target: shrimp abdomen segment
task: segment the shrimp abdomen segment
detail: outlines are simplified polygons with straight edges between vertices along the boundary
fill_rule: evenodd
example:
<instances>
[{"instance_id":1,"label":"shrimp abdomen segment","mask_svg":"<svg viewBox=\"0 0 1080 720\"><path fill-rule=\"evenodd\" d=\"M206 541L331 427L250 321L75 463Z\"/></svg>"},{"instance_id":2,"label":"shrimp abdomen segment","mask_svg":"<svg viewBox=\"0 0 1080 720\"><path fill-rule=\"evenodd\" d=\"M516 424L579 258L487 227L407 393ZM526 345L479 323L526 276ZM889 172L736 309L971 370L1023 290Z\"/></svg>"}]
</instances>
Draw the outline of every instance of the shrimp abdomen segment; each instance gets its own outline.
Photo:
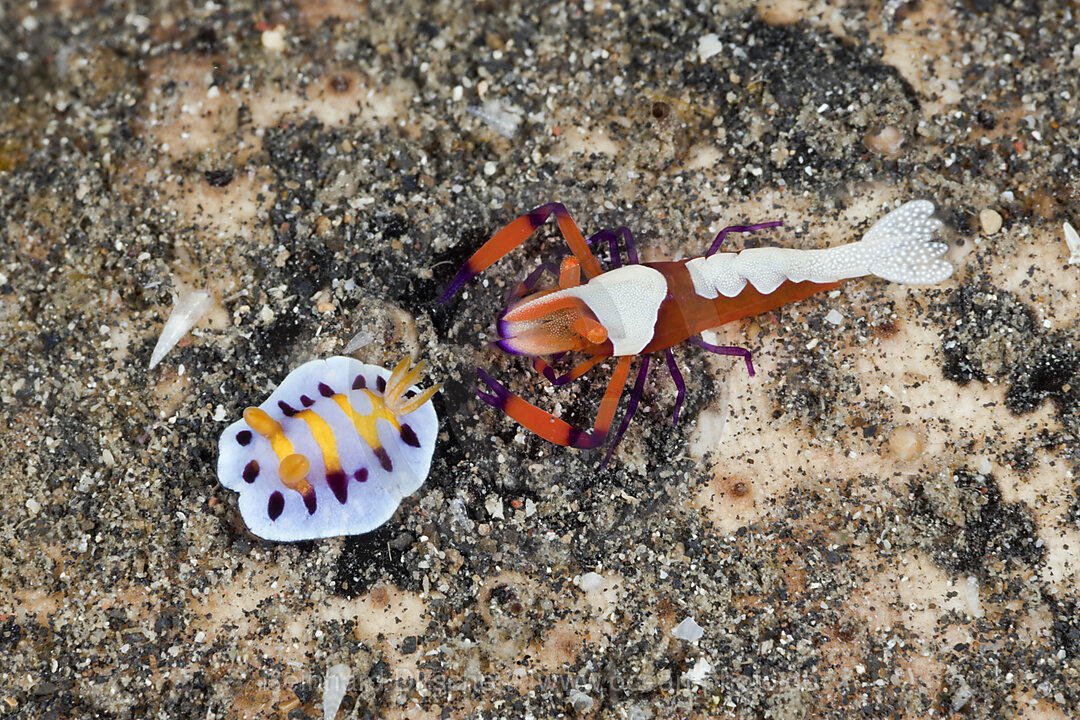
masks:
<instances>
[{"instance_id":1,"label":"shrimp abdomen segment","mask_svg":"<svg viewBox=\"0 0 1080 720\"><path fill-rule=\"evenodd\" d=\"M668 283L668 296L661 304L653 338L641 353L657 351L672 347L705 330L717 327L726 323L760 314L803 299L818 292L834 288L839 283L821 283L784 281L769 293L763 293L745 282L742 290L731 298L719 293L707 298L696 291L693 278L687 266L693 261L650 263L649 266L663 273Z\"/></svg>"},{"instance_id":2,"label":"shrimp abdomen segment","mask_svg":"<svg viewBox=\"0 0 1080 720\"><path fill-rule=\"evenodd\" d=\"M823 250L801 250L786 248L755 248L736 253L721 253L708 257L692 259L686 262L695 294L710 299L720 296L728 298L740 297L748 285L761 295L770 295L786 282L828 284L870 273L863 253L855 243Z\"/></svg>"}]
</instances>

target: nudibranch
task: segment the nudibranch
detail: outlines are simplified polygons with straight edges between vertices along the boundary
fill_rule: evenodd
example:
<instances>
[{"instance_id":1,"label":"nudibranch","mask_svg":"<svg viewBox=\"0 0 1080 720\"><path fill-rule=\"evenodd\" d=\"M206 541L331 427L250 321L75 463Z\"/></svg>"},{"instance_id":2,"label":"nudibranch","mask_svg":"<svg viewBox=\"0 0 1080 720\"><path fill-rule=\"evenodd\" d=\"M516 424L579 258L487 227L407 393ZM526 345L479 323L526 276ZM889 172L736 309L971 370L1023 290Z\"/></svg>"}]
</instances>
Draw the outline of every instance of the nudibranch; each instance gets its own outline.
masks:
<instances>
[{"instance_id":1,"label":"nudibranch","mask_svg":"<svg viewBox=\"0 0 1080 720\"><path fill-rule=\"evenodd\" d=\"M246 408L242 418L224 430L219 445L218 478L224 487L239 492L239 507L246 525L256 536L273 541L297 541L370 532L390 519L403 499L420 488L429 471L439 422L431 400L439 384L422 391L415 386L423 370L423 362L410 369L409 359L404 359L391 371L341 356L309 362L292 371L260 406Z\"/></svg>"}]
</instances>

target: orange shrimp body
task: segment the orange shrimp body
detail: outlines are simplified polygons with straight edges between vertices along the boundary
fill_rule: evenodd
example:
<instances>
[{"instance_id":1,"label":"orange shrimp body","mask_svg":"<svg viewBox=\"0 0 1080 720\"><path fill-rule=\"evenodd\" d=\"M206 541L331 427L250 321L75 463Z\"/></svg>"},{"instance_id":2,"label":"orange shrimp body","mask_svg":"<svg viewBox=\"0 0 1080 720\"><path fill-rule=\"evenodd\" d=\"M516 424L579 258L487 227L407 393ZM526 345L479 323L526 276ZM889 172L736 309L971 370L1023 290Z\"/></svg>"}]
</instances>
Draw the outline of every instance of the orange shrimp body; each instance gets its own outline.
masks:
<instances>
[{"instance_id":1,"label":"orange shrimp body","mask_svg":"<svg viewBox=\"0 0 1080 720\"><path fill-rule=\"evenodd\" d=\"M870 274L895 282L914 284L938 283L951 275L953 267L941 257L947 246L931 239L941 222L932 218L934 204L924 200L906 203L875 224L860 241L825 249L754 248L735 253L715 253L727 233L775 227L779 222L724 228L704 256L678 261L639 263L629 229L605 230L586 241L564 207L557 203L547 204L513 221L481 247L458 272L439 302L444 302L468 281L517 246L554 213L572 253L558 269L544 264L514 289L497 324L498 346L506 352L533 357L533 367L553 384L560 385L581 376L607 357L619 358L592 429L580 430L518 397L478 367L478 375L492 392L477 391L480 398L552 443L593 449L606 441L634 357L643 358L626 411L608 455L624 433L640 401L652 353L663 351L678 393L674 415L676 423L686 388L670 348L688 340L716 353L744 357L750 374L754 374L750 351L740 347L710 345L696 336L702 331L768 311L838 285L843 280ZM587 357L563 376L558 376L542 356L560 357L574 351ZM608 240L612 268L604 272L589 248L592 242ZM532 292L544 272L558 274L558 288ZM626 244L627 264L623 265L617 249L620 236Z\"/></svg>"}]
</instances>

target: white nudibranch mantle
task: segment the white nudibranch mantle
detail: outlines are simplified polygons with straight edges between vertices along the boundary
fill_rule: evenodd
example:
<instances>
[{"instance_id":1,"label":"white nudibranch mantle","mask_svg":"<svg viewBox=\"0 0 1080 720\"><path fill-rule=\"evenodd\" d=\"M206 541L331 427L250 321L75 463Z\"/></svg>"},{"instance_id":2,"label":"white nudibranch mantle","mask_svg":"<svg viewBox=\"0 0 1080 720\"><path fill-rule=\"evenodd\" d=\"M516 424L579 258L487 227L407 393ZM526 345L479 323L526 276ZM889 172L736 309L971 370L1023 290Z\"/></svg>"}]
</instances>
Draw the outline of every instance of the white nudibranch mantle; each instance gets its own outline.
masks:
<instances>
[{"instance_id":1,"label":"white nudibranch mantle","mask_svg":"<svg viewBox=\"0 0 1080 720\"><path fill-rule=\"evenodd\" d=\"M223 486L240 493L239 507L246 525L257 536L272 541L297 541L370 532L389 520L403 499L420 488L429 471L439 424L431 399L439 385L421 391L415 385L423 369L423 362L411 369L407 358L392 371L341 356L309 362L292 371L260 406L246 409L243 418L225 429L219 443L218 477Z\"/></svg>"}]
</instances>

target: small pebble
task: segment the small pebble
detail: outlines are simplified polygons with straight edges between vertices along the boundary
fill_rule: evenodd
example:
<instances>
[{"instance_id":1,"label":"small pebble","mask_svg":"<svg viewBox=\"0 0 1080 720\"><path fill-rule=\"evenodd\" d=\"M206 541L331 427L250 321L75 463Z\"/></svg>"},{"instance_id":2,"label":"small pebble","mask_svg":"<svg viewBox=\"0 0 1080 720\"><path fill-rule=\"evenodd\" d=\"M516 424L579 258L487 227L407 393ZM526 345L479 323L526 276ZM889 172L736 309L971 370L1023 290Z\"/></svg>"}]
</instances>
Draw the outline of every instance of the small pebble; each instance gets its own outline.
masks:
<instances>
[{"instance_id":1,"label":"small pebble","mask_svg":"<svg viewBox=\"0 0 1080 720\"><path fill-rule=\"evenodd\" d=\"M594 704L594 700L584 693L576 689L571 689L568 694L568 698L575 712L582 715L592 711Z\"/></svg>"},{"instance_id":2,"label":"small pebble","mask_svg":"<svg viewBox=\"0 0 1080 720\"><path fill-rule=\"evenodd\" d=\"M825 320L830 323L834 325L841 325L845 317L840 313L837 310L833 309L826 315Z\"/></svg>"},{"instance_id":3,"label":"small pebble","mask_svg":"<svg viewBox=\"0 0 1080 720\"><path fill-rule=\"evenodd\" d=\"M264 31L261 36L261 41L264 48L271 51L279 52L285 49L285 43L284 36L285 28L280 25L271 30Z\"/></svg>"},{"instance_id":4,"label":"small pebble","mask_svg":"<svg viewBox=\"0 0 1080 720\"><path fill-rule=\"evenodd\" d=\"M910 426L902 426L893 430L890 434L888 443L891 453L903 461L911 461L922 453L924 444L922 438L917 430Z\"/></svg>"},{"instance_id":5,"label":"small pebble","mask_svg":"<svg viewBox=\"0 0 1080 720\"><path fill-rule=\"evenodd\" d=\"M1002 228L1002 217L997 211L988 208L981 211L979 215L980 223L984 234L991 235L996 233Z\"/></svg>"},{"instance_id":6,"label":"small pebble","mask_svg":"<svg viewBox=\"0 0 1080 720\"><path fill-rule=\"evenodd\" d=\"M710 33L698 39L698 51L700 62L704 62L713 56L721 52L724 46L716 34Z\"/></svg>"}]
</instances>

